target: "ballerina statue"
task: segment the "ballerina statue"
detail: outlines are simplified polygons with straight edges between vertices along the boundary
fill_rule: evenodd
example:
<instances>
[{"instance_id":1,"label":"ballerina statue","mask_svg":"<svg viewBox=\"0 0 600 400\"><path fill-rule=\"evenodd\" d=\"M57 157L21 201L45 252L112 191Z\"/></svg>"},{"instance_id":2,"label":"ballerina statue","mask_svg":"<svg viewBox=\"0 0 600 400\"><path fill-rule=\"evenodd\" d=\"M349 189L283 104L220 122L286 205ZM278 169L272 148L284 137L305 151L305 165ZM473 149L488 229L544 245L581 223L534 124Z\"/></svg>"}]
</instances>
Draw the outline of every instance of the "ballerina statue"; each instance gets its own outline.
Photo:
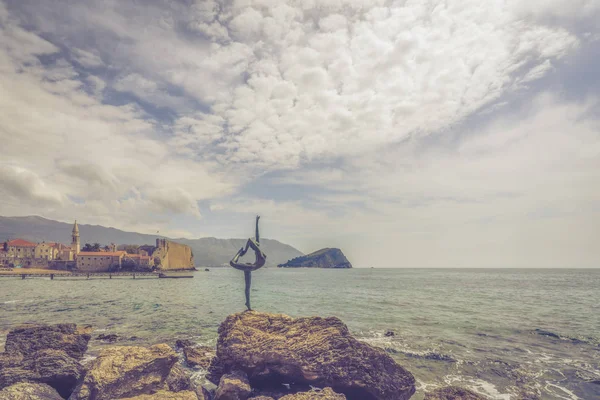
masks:
<instances>
[{"instance_id":1,"label":"ballerina statue","mask_svg":"<svg viewBox=\"0 0 600 400\"><path fill-rule=\"evenodd\" d=\"M240 249L230 262L230 265L234 268L244 271L245 283L245 292L246 302L245 304L248 310L251 310L250 297L251 276L251 272L256 270L264 266L267 256L260 250L259 222L260 216L256 215L256 224L255 239L249 238L245 246ZM239 263L238 260L246 254L250 247L255 253L255 263Z\"/></svg>"}]
</instances>

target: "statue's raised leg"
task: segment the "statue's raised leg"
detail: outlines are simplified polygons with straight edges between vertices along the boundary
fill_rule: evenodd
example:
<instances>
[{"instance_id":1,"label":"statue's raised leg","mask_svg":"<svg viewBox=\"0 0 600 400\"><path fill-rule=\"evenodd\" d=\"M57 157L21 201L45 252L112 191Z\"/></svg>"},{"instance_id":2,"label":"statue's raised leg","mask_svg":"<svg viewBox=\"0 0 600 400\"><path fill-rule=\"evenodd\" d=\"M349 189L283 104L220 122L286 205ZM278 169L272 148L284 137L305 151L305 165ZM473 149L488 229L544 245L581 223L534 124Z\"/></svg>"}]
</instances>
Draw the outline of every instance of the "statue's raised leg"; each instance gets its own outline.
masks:
<instances>
[{"instance_id":1,"label":"statue's raised leg","mask_svg":"<svg viewBox=\"0 0 600 400\"><path fill-rule=\"evenodd\" d=\"M251 311L250 295L251 279L251 271L244 271L245 283L245 290L246 302L245 304L248 310Z\"/></svg>"}]
</instances>

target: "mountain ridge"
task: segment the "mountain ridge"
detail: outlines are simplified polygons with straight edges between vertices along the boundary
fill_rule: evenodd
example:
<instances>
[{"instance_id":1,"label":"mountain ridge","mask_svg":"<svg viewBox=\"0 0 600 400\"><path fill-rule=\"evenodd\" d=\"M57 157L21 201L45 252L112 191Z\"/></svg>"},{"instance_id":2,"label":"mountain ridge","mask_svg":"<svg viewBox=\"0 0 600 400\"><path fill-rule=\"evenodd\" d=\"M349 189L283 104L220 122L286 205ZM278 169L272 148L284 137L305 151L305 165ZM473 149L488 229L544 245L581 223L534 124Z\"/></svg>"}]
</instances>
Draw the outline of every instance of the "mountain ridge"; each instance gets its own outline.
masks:
<instances>
[{"instance_id":1,"label":"mountain ridge","mask_svg":"<svg viewBox=\"0 0 600 400\"><path fill-rule=\"evenodd\" d=\"M227 264L236 252L246 243L247 239L221 239L213 237L208 237L192 239L186 238L172 238L162 235L155 235L126 231L111 227L107 227L100 225L82 224L78 222L82 244L91 243L109 244L154 245L157 238L162 238L190 246L194 254L195 266L212 267ZM13 217L0 216L0 241L17 238L22 238L34 242L40 242L44 241L70 244L72 224L53 220L37 215ZM278 264L304 254L292 246L273 239L261 239L261 247L267 255L266 267L274 267Z\"/></svg>"}]
</instances>

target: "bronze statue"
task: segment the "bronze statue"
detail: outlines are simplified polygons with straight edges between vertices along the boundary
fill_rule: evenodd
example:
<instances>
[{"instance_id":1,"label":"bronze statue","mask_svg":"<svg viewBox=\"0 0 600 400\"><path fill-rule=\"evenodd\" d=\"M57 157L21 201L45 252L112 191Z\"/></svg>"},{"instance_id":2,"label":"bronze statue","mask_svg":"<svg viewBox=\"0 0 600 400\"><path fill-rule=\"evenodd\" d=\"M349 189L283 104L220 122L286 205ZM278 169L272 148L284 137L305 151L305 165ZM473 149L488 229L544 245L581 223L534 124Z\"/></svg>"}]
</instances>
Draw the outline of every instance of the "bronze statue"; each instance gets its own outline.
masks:
<instances>
[{"instance_id":1,"label":"bronze statue","mask_svg":"<svg viewBox=\"0 0 600 400\"><path fill-rule=\"evenodd\" d=\"M251 276L251 272L261 268L266 263L266 256L260 249L259 222L260 216L256 215L256 224L255 239L249 238L245 246L240 249L230 262L230 265L234 268L244 271L245 283L246 308L251 311L250 296ZM255 252L255 263L238 263L239 258L245 255L250 247Z\"/></svg>"}]
</instances>

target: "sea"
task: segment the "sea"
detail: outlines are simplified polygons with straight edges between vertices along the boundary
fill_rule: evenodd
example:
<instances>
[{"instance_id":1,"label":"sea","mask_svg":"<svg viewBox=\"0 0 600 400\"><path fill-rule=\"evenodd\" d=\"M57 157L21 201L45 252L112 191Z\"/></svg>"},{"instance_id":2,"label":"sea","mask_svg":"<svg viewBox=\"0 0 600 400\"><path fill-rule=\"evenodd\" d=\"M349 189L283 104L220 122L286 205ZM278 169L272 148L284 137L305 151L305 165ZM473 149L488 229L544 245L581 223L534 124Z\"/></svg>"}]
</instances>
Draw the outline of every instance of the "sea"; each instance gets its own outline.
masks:
<instances>
[{"instance_id":1,"label":"sea","mask_svg":"<svg viewBox=\"0 0 600 400\"><path fill-rule=\"evenodd\" d=\"M600 269L391 269L378 268L337 270L319 269L263 269L253 272L251 297L254 310L294 316L336 316L346 323L353 335L360 340L381 348L414 375L417 381L417 393L411 398L421 400L426 391L448 384L464 386L493 399L503 400L527 398L554 399L600 399ZM0 348L10 328L22 323L51 323L68 322L92 326L94 330L87 359L93 358L107 344L94 338L99 335L114 333L121 339L115 345L174 343L176 339L190 339L199 344L215 346L219 324L227 315L244 310L244 274L228 267L194 271L194 279L118 278L108 279L48 278L0 278ZM204 371L195 371L194 378L202 382Z\"/></svg>"}]
</instances>

